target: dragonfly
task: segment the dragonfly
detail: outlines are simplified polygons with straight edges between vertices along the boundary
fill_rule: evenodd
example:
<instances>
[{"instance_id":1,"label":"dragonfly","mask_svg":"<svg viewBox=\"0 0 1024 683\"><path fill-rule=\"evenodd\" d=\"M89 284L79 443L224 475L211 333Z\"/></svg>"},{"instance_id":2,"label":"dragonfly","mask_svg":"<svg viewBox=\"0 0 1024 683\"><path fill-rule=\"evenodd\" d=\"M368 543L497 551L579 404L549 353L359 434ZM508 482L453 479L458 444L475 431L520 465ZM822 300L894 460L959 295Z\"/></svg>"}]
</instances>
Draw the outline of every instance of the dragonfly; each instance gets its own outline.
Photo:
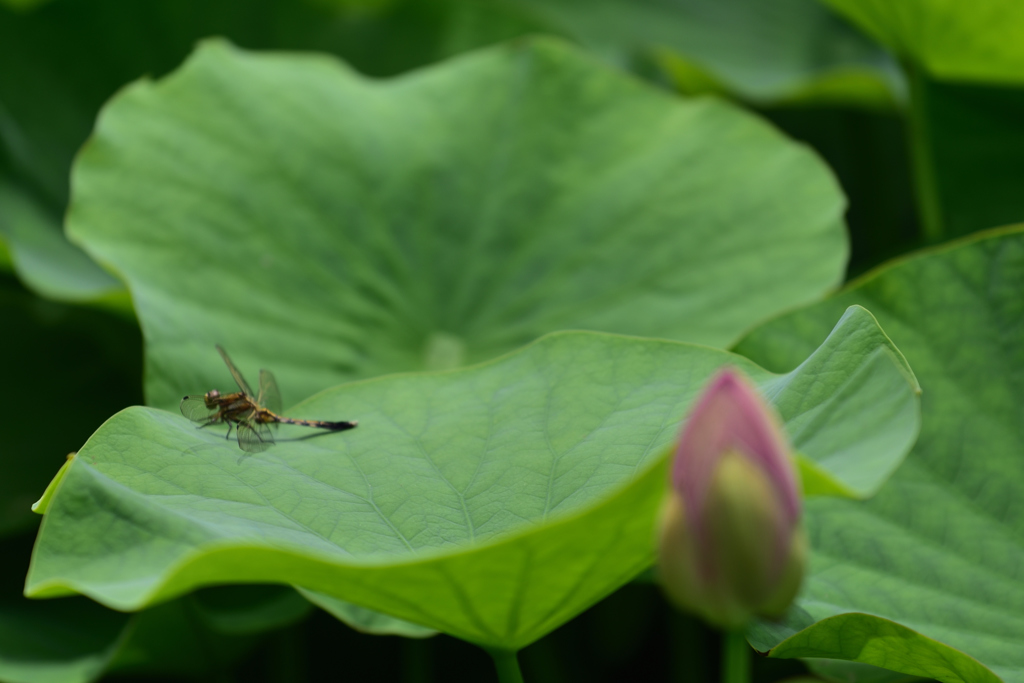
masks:
<instances>
[{"instance_id":1,"label":"dragonfly","mask_svg":"<svg viewBox=\"0 0 1024 683\"><path fill-rule=\"evenodd\" d=\"M332 431L343 431L355 428L358 423L354 421L326 421L295 419L282 416L280 392L273 374L264 368L259 371L259 392L254 394L246 381L223 348L217 344L216 349L226 364L240 391L223 394L215 389L202 394L184 396L180 404L182 414L203 428L212 425L226 423L229 429L224 438L228 439L234 426L236 432L237 442L242 451L257 453L267 450L275 442L270 427L279 424L286 424L317 428Z\"/></svg>"}]
</instances>

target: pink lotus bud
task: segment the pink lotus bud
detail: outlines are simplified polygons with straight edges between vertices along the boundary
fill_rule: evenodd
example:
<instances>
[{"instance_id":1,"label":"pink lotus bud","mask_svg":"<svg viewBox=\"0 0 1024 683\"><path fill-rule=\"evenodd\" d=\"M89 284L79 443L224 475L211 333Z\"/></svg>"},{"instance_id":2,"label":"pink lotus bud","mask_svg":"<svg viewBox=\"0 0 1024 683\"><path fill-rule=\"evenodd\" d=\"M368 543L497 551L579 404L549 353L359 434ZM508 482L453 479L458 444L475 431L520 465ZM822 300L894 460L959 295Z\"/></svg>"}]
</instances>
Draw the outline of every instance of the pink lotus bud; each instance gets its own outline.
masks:
<instances>
[{"instance_id":1,"label":"pink lotus bud","mask_svg":"<svg viewBox=\"0 0 1024 683\"><path fill-rule=\"evenodd\" d=\"M800 527L801 501L789 446L775 413L737 369L725 368L711 381L688 418L675 451L671 472L671 491L663 513L659 541L659 578L668 596L676 605L728 630L741 628L752 616L780 617L792 601L801 583L806 553L806 539Z\"/></svg>"}]
</instances>

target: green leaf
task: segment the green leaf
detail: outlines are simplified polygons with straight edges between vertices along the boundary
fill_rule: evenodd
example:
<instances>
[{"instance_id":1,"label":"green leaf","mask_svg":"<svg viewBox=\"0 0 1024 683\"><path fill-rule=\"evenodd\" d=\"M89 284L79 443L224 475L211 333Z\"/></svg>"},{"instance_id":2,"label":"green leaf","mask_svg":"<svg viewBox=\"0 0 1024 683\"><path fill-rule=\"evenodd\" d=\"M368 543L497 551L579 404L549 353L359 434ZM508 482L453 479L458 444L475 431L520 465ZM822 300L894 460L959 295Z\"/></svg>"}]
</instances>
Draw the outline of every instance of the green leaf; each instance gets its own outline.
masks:
<instances>
[{"instance_id":1,"label":"green leaf","mask_svg":"<svg viewBox=\"0 0 1024 683\"><path fill-rule=\"evenodd\" d=\"M808 658L803 661L807 668L817 676L833 683L909 683L923 679L918 677L856 662L819 658Z\"/></svg>"},{"instance_id":2,"label":"green leaf","mask_svg":"<svg viewBox=\"0 0 1024 683\"><path fill-rule=\"evenodd\" d=\"M45 515L49 507L50 502L72 461L77 454L73 452L68 454L66 460L60 467L56 474L47 486L39 500L32 504L31 511L41 515Z\"/></svg>"},{"instance_id":3,"label":"green leaf","mask_svg":"<svg viewBox=\"0 0 1024 683\"><path fill-rule=\"evenodd\" d=\"M820 467L812 460L796 452L795 459L801 485L801 492L804 497L821 495L854 498L862 498L867 496L857 493L844 485L834 477ZM43 497L37 504L33 505L33 511L44 513L52 494L67 468L66 463L48 487Z\"/></svg>"},{"instance_id":4,"label":"green leaf","mask_svg":"<svg viewBox=\"0 0 1024 683\"><path fill-rule=\"evenodd\" d=\"M823 356L853 354L859 359L858 367L847 371L842 386L819 382L813 371L801 375L802 379L786 386L794 390L773 400L787 422L787 430L798 452L801 474L810 475L804 485L814 484L808 493L863 498L871 496L886 482L902 461L902 456L893 457L894 453L905 454L917 438L920 423L918 401L910 398L920 393L920 388L906 360L868 311L858 306L853 306L843 313L836 327L842 334L830 334L805 362L812 367L820 366ZM852 427L870 414L872 418L869 429Z\"/></svg>"},{"instance_id":5,"label":"green leaf","mask_svg":"<svg viewBox=\"0 0 1024 683\"><path fill-rule=\"evenodd\" d=\"M205 43L180 71L158 83L137 82L108 105L75 168L69 231L99 261L112 267L129 284L147 341L147 403L175 408L183 394L207 390L227 377L211 347L221 342L242 366L273 359L288 404L344 380L396 371L450 367L494 357L552 330L582 328L724 345L769 313L816 299L838 281L846 253L840 190L821 161L749 115L714 99L683 101L615 72L562 43L536 39L487 50L391 81L367 81L324 56L250 55L219 42Z\"/></svg>"},{"instance_id":6,"label":"green leaf","mask_svg":"<svg viewBox=\"0 0 1024 683\"><path fill-rule=\"evenodd\" d=\"M120 0L56 0L33 12L0 8L0 158L6 153L14 165L12 180L33 190L28 195L46 221L24 220L19 210L17 235L4 238L29 253L17 271L29 286L44 296L73 301L91 300L111 289L118 290L122 309L126 303L120 284L69 244L57 228L65 211L70 161L90 131L100 105L127 82L146 74L163 74L177 65L199 38L219 34L250 48L316 49L343 55L364 72L390 75L505 38L543 31L564 34L617 64L648 60L652 54L687 92L702 90L693 80L708 79L736 95L759 102L851 102L868 106L889 106L889 91L902 92L883 53L854 33L811 0L780 0L769 4L740 0L642 0L603 0L599 8L574 0L538 3L532 0L481 3L476 0L395 1L375 8L376 2L297 2L272 0L254 8L243 0L153 0L143 3ZM0 223L5 212L0 198Z\"/></svg>"},{"instance_id":7,"label":"green leaf","mask_svg":"<svg viewBox=\"0 0 1024 683\"><path fill-rule=\"evenodd\" d=\"M771 650L772 656L784 658L799 657L833 656L838 652L856 655L857 661L883 663L889 667L910 675L943 681L970 681L974 683L1000 683L1000 678L972 658L940 642L930 639L903 625L871 615L849 614L824 619L812 629L805 630L791 636Z\"/></svg>"},{"instance_id":8,"label":"green leaf","mask_svg":"<svg viewBox=\"0 0 1024 683\"><path fill-rule=\"evenodd\" d=\"M72 159L89 134L101 105L123 85L146 74L164 74L178 65L200 38L222 34L252 48L314 49L361 52L354 47L371 43L373 48L364 50L367 63L397 61L404 69L424 62L426 53L409 31L387 33L388 44L381 48L381 32L368 30L361 17L305 2L269 0L256 7L246 0L56 0L27 12L38 0L8 0L0 3L0 167L0 181L11 183L23 194L14 205L9 195L0 195L0 237L12 251L22 252L17 273L29 287L43 296L78 302L104 298L110 290L118 290L120 308L125 309L124 288L64 238L59 225L67 207L68 180ZM433 33L427 30L426 42L433 41Z\"/></svg>"},{"instance_id":9,"label":"green leaf","mask_svg":"<svg viewBox=\"0 0 1024 683\"><path fill-rule=\"evenodd\" d=\"M831 463L835 446L860 459L861 443L888 450L889 463L901 460L916 434L914 388L869 314L856 307L844 316L825 345L793 373L775 377L739 357L706 347L585 332L551 334L521 351L469 369L437 373L398 375L339 386L299 405L292 414L320 418L359 418L358 429L311 437L283 426L275 448L251 457L217 434L197 429L181 416L149 408L132 408L115 415L93 437L65 473L44 519L25 592L36 597L81 592L117 609L136 609L214 582L278 582L295 584L489 647L515 650L539 638L632 578L651 563L655 519L665 486L664 459L690 403L716 368L731 362L750 374L790 426L795 446L820 463Z\"/></svg>"},{"instance_id":10,"label":"green leaf","mask_svg":"<svg viewBox=\"0 0 1024 683\"><path fill-rule=\"evenodd\" d=\"M850 305L868 305L913 366L923 388L921 437L909 458L876 497L863 503L821 498L807 501L807 519L812 551L810 570L800 602L809 623L758 641L775 656L817 656L852 660L945 681L1024 680L1024 510L1018 503L1024 495L1024 469L1020 465L1024 428L1024 388L1019 369L1024 367L1024 233L1018 228L989 233L944 249L931 251L873 272L829 300L767 324L739 344L737 350L776 371L791 367L828 332L828 320Z\"/></svg>"},{"instance_id":11,"label":"green leaf","mask_svg":"<svg viewBox=\"0 0 1024 683\"><path fill-rule=\"evenodd\" d=\"M0 541L0 623L0 680L9 683L87 683L111 671L189 675L206 674L223 668L253 646L253 638L228 637L215 627L231 613L224 608L224 596L246 591L247 603L234 616L262 614L264 618L244 620L250 634L254 625L270 628L286 623L279 618L271 623L265 618L280 601L282 593L288 593L308 611L309 605L292 590L284 587L214 588L131 615L114 612L81 597L31 603L21 595L25 569L29 562L32 537L25 535Z\"/></svg>"},{"instance_id":12,"label":"green leaf","mask_svg":"<svg viewBox=\"0 0 1024 683\"><path fill-rule=\"evenodd\" d=\"M768 3L757 0L508 0L502 5L522 8L546 30L569 37L615 63L628 64L645 56L654 58L683 92L722 92L761 104L831 103L889 109L904 93L898 69L884 52L814 0L774 0Z\"/></svg>"},{"instance_id":13,"label":"green leaf","mask_svg":"<svg viewBox=\"0 0 1024 683\"><path fill-rule=\"evenodd\" d=\"M309 602L293 588L286 586L221 586L216 588L199 591L190 597L190 606L207 627L217 633L228 635L246 635L264 632L292 624L307 616L311 610Z\"/></svg>"},{"instance_id":14,"label":"green leaf","mask_svg":"<svg viewBox=\"0 0 1024 683\"><path fill-rule=\"evenodd\" d=\"M0 237L11 254L16 273L31 290L49 298L78 302L115 298L118 308L130 311L124 287L63 237L60 222L66 208L68 178L72 157L91 129L94 116L103 100L124 82L118 69L109 68L119 60L96 58L101 53L108 56L111 41L91 43L93 37L81 18L82 11L65 23L60 16L71 2L56 2L35 11L22 11L34 3L24 2L10 8L0 5L0 167Z\"/></svg>"},{"instance_id":15,"label":"green leaf","mask_svg":"<svg viewBox=\"0 0 1024 683\"><path fill-rule=\"evenodd\" d=\"M22 594L26 569L29 563L34 532L0 538L0 681L7 683L84 683L96 679L109 664L126 639L131 616L109 610L83 597L49 601L29 601Z\"/></svg>"},{"instance_id":16,"label":"green leaf","mask_svg":"<svg viewBox=\"0 0 1024 683\"><path fill-rule=\"evenodd\" d=\"M814 0L775 0L769 4L752 0L495 0L379 0L382 6L359 12L346 11L333 22L349 29L335 51L367 75L391 75L502 41L545 33L571 40L607 62L662 82L668 80L689 94L713 92L761 104L831 104L889 110L902 98L905 89L899 69L885 51ZM356 20L346 26L345 17ZM337 0L318 0L322 5Z\"/></svg>"},{"instance_id":17,"label":"green leaf","mask_svg":"<svg viewBox=\"0 0 1024 683\"><path fill-rule=\"evenodd\" d=\"M229 636L210 629L203 622L195 609L193 596L184 599L171 601L133 615L126 638L107 667L108 672L124 675L159 675L167 677L194 678L222 671L251 651L257 640L251 636Z\"/></svg>"},{"instance_id":18,"label":"green leaf","mask_svg":"<svg viewBox=\"0 0 1024 683\"><path fill-rule=\"evenodd\" d=\"M397 635L409 638L424 638L436 635L437 631L414 623L343 601L326 594L298 587L298 592L308 600L356 630L365 633L377 635Z\"/></svg>"},{"instance_id":19,"label":"green leaf","mask_svg":"<svg viewBox=\"0 0 1024 683\"><path fill-rule=\"evenodd\" d=\"M1019 123L1024 111L1024 6L1016 0L986 0L968 4L937 0L910 0L890 3L885 0L827 0L904 56L911 86L910 128L919 214L927 241L935 243L996 226L1017 222L1024 218L1024 203L1018 190L1024 178L1019 159L1024 150L1024 140Z\"/></svg>"},{"instance_id":20,"label":"green leaf","mask_svg":"<svg viewBox=\"0 0 1024 683\"><path fill-rule=\"evenodd\" d=\"M827 4L842 13L877 39L901 55L922 64L930 73L939 78L962 81L966 80L1010 84L1024 83L1024 5L1017 0L980 0L970 3L946 0L822 0Z\"/></svg>"},{"instance_id":21,"label":"green leaf","mask_svg":"<svg viewBox=\"0 0 1024 683\"><path fill-rule=\"evenodd\" d=\"M84 598L76 598L32 604L19 596L0 600L0 679L8 683L83 683L96 679L107 667L124 641L130 617L104 608Z\"/></svg>"},{"instance_id":22,"label":"green leaf","mask_svg":"<svg viewBox=\"0 0 1024 683\"><path fill-rule=\"evenodd\" d=\"M55 0L33 12L14 12L0 4L0 140L0 160L6 155L17 178L32 190L55 216L63 213L68 191L68 174L75 153L88 136L101 105L123 85L146 74L163 74L175 68L201 38L212 35L224 35L251 48L342 50L351 40L344 14L301 1L268 0L257 8L244 0L152 0L143 4L126 0ZM405 69L418 63L409 59Z\"/></svg>"},{"instance_id":23,"label":"green leaf","mask_svg":"<svg viewBox=\"0 0 1024 683\"><path fill-rule=\"evenodd\" d=\"M0 177L0 237L6 244L15 271L25 285L41 296L62 301L80 301L109 300L114 307L130 312L131 305L126 292L117 280L101 269L79 249L68 243L61 233L59 222L23 192L19 191Z\"/></svg>"}]
</instances>

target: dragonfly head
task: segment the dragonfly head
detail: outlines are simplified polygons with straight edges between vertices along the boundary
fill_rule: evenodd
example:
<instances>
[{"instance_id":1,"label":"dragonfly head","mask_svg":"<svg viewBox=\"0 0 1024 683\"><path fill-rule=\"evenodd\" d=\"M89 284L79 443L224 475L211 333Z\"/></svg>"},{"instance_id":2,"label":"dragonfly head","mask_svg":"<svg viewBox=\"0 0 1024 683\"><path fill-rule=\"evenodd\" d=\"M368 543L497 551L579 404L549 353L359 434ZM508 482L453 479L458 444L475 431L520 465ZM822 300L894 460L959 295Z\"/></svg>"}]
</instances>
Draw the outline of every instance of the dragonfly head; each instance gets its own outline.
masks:
<instances>
[{"instance_id":1,"label":"dragonfly head","mask_svg":"<svg viewBox=\"0 0 1024 683\"><path fill-rule=\"evenodd\" d=\"M212 408L216 406L217 402L220 397L220 392L217 390L211 390L205 394L204 399L207 406Z\"/></svg>"}]
</instances>

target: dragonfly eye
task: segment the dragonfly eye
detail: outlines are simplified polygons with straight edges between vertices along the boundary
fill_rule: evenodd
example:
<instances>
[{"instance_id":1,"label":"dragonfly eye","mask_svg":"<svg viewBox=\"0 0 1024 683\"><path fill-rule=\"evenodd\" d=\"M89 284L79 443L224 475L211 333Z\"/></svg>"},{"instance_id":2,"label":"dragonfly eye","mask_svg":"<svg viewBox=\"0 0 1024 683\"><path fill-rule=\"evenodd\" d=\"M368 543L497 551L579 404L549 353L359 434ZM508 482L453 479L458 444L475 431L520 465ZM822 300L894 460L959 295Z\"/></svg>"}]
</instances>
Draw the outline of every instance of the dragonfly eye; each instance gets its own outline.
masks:
<instances>
[{"instance_id":1,"label":"dragonfly eye","mask_svg":"<svg viewBox=\"0 0 1024 683\"><path fill-rule=\"evenodd\" d=\"M215 399L220 397L220 394L218 390L212 390L206 393L207 400L208 399Z\"/></svg>"}]
</instances>

